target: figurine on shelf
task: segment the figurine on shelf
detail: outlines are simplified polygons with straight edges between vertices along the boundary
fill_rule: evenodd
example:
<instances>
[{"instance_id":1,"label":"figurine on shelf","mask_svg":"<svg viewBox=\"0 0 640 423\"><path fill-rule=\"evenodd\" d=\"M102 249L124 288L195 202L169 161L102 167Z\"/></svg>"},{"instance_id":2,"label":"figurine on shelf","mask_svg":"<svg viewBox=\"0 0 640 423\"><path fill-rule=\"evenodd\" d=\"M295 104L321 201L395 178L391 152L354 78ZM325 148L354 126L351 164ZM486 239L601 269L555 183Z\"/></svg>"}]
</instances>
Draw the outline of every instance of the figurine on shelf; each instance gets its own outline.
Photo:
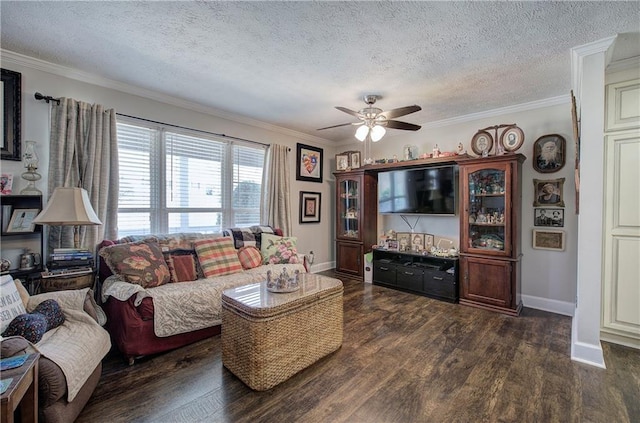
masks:
<instances>
[{"instance_id":1,"label":"figurine on shelf","mask_svg":"<svg viewBox=\"0 0 640 423\"><path fill-rule=\"evenodd\" d=\"M436 158L440 156L441 153L437 143L435 146L433 148L432 157Z\"/></svg>"},{"instance_id":2,"label":"figurine on shelf","mask_svg":"<svg viewBox=\"0 0 640 423\"><path fill-rule=\"evenodd\" d=\"M467 153L464 147L463 143L459 142L457 148L457 153L458 155L462 155Z\"/></svg>"}]
</instances>

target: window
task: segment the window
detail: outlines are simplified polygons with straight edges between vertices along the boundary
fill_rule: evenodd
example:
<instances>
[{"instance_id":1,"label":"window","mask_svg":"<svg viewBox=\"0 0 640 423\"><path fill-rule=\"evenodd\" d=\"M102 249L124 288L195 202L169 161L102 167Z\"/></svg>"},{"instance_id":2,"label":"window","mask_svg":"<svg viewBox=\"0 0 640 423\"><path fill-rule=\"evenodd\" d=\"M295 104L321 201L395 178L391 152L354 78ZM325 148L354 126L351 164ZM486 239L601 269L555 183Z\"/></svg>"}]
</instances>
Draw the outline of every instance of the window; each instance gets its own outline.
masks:
<instances>
[{"instance_id":1,"label":"window","mask_svg":"<svg viewBox=\"0 0 640 423\"><path fill-rule=\"evenodd\" d=\"M229 227L260 225L260 203L265 147L248 143L234 142L208 135L186 131L179 132L168 126L147 126L119 121L117 125L119 158L120 190L118 208L118 236L155 233L196 232L213 233Z\"/></svg>"}]
</instances>

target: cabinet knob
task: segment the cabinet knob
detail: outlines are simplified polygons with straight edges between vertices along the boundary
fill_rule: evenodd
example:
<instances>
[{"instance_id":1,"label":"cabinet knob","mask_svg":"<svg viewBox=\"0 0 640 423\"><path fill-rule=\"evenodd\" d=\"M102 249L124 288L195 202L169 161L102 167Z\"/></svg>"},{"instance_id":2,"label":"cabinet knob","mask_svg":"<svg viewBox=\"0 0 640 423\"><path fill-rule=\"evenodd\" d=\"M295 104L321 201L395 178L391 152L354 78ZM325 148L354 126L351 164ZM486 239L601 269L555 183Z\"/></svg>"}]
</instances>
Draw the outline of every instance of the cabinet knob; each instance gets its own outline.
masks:
<instances>
[{"instance_id":1,"label":"cabinet knob","mask_svg":"<svg viewBox=\"0 0 640 423\"><path fill-rule=\"evenodd\" d=\"M433 279L441 281L444 279L442 277L434 276L433 275Z\"/></svg>"},{"instance_id":2,"label":"cabinet knob","mask_svg":"<svg viewBox=\"0 0 640 423\"><path fill-rule=\"evenodd\" d=\"M404 274L406 275L413 276L414 274L413 272L409 272L405 271Z\"/></svg>"}]
</instances>

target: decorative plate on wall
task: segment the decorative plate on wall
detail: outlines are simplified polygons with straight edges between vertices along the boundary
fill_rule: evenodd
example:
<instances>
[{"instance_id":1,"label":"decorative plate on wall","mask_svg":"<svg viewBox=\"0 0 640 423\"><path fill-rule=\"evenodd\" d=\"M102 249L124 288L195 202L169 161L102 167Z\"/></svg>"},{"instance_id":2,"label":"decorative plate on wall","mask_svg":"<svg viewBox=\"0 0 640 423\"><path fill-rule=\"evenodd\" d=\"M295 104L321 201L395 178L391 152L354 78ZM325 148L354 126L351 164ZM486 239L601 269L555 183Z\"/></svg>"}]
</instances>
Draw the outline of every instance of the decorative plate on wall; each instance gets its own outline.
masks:
<instances>
[{"instance_id":1,"label":"decorative plate on wall","mask_svg":"<svg viewBox=\"0 0 640 423\"><path fill-rule=\"evenodd\" d=\"M493 147L493 139L490 133L483 130L479 130L474 136L471 141L471 149L475 154L483 156L487 156Z\"/></svg>"},{"instance_id":2,"label":"decorative plate on wall","mask_svg":"<svg viewBox=\"0 0 640 423\"><path fill-rule=\"evenodd\" d=\"M524 142L524 134L522 130L517 126L513 126L505 130L502 134L500 138L500 142L503 147L505 151L514 152L522 146Z\"/></svg>"}]
</instances>

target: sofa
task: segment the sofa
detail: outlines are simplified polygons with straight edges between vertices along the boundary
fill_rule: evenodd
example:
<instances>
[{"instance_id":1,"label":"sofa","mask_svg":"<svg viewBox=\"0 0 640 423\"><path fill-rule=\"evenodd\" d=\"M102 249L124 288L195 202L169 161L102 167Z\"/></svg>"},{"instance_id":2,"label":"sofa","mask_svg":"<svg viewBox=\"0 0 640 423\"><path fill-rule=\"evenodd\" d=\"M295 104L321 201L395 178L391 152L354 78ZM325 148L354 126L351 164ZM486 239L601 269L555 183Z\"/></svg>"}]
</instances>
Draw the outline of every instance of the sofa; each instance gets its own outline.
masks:
<instances>
[{"instance_id":1,"label":"sofa","mask_svg":"<svg viewBox=\"0 0 640 423\"><path fill-rule=\"evenodd\" d=\"M3 358L35 352L39 352L38 403L39 420L43 422L65 423L74 421L88 402L100 379L102 367L101 361L111 348L109 334L99 325L105 321L104 315L94 301L93 294L89 288L78 290L54 292L30 296L19 280L15 280L15 286L20 299L11 305L15 307L25 306L19 311L9 311L14 317L3 330L5 334L14 328L13 333L24 331L22 335L3 336L1 344L1 354ZM45 327L38 335L40 339L33 339L35 330L29 330L12 324L19 320L23 323L32 321L20 318L33 316L40 317L36 311L53 299L64 315L64 321L55 328ZM9 284L4 284L7 280L3 279L2 291L4 299L3 305L7 305L9 297L19 297L8 291Z\"/></svg>"},{"instance_id":2,"label":"sofa","mask_svg":"<svg viewBox=\"0 0 640 423\"><path fill-rule=\"evenodd\" d=\"M223 290L266 280L268 271L277 276L285 271L292 276L296 272L306 272L304 256L297 253L295 237L282 237L282 231L268 227L232 228L217 234L189 233L159 234L124 238L114 241L103 241L99 248L102 306L107 316L106 327L114 344L131 365L137 358L170 350L219 334L221 330L221 295Z\"/></svg>"}]
</instances>

